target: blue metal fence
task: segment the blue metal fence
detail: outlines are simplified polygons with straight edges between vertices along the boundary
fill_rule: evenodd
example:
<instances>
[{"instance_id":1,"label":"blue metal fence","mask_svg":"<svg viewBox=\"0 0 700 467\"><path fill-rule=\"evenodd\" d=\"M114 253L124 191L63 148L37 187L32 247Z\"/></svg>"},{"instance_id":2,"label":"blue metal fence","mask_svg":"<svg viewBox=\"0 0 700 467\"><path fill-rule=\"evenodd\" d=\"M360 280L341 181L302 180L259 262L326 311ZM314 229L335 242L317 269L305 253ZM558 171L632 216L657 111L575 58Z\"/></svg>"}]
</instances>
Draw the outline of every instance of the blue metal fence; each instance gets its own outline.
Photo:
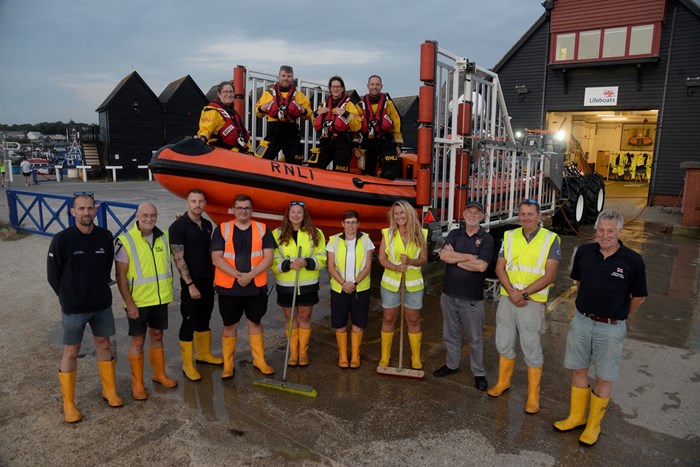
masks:
<instances>
[{"instance_id":1,"label":"blue metal fence","mask_svg":"<svg viewBox=\"0 0 700 467\"><path fill-rule=\"evenodd\" d=\"M52 236L71 225L75 225L75 219L70 213L72 196L47 194L16 190L7 190L10 223L16 231ZM135 218L138 205L129 203L100 200L96 200L97 209L96 216L96 224L110 230L115 237L126 231L128 227Z\"/></svg>"}]
</instances>

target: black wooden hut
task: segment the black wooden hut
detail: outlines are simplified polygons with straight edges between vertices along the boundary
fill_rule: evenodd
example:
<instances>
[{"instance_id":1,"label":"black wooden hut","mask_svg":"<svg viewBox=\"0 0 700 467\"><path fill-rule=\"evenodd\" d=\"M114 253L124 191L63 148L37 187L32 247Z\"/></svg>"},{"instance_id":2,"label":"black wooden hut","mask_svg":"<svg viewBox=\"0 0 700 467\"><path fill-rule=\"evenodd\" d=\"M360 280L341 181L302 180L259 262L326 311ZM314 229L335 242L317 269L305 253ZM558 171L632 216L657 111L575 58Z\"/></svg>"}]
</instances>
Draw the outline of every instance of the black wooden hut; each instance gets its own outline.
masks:
<instances>
[{"instance_id":1,"label":"black wooden hut","mask_svg":"<svg viewBox=\"0 0 700 467\"><path fill-rule=\"evenodd\" d=\"M191 77L188 75L170 83L159 96L164 112L165 143L171 143L185 136L191 136L196 134L198 130L198 123L202 108L209 102L204 94Z\"/></svg>"},{"instance_id":2,"label":"black wooden hut","mask_svg":"<svg viewBox=\"0 0 700 467\"><path fill-rule=\"evenodd\" d=\"M137 167L147 165L150 161L153 151L163 146L165 141L163 104L137 72L133 71L122 80L96 110L99 116L101 152L105 166L123 166L122 170L117 173L120 178L146 177L147 172Z\"/></svg>"}]
</instances>

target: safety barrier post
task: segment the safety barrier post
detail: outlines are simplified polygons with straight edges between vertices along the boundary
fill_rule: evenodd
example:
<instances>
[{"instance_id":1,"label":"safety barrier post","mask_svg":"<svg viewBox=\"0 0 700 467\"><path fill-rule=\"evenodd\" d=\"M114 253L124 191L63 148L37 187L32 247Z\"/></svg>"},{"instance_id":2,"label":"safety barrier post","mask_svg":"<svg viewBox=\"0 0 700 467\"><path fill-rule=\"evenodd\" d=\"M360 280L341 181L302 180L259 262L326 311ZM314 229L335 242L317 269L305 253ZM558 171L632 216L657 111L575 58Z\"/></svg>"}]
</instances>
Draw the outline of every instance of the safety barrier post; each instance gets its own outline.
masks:
<instances>
[{"instance_id":1,"label":"safety barrier post","mask_svg":"<svg viewBox=\"0 0 700 467\"><path fill-rule=\"evenodd\" d=\"M151 170L150 170L148 165L138 165L137 168L142 169L147 169L148 171L148 177L149 181L152 181L153 179Z\"/></svg>"},{"instance_id":2,"label":"safety barrier post","mask_svg":"<svg viewBox=\"0 0 700 467\"><path fill-rule=\"evenodd\" d=\"M83 182L87 182L87 171L88 169L92 169L92 166L82 165L78 166L76 166L77 169L82 170L82 176Z\"/></svg>"},{"instance_id":3,"label":"safety barrier post","mask_svg":"<svg viewBox=\"0 0 700 467\"><path fill-rule=\"evenodd\" d=\"M62 182L62 172L63 166L61 165L55 165L54 168L55 168L56 178L57 182Z\"/></svg>"},{"instance_id":4,"label":"safety barrier post","mask_svg":"<svg viewBox=\"0 0 700 467\"><path fill-rule=\"evenodd\" d=\"M123 169L123 166L105 166L105 168L112 171L112 174L113 182L116 182L117 180L116 175L116 171L119 169Z\"/></svg>"}]
</instances>

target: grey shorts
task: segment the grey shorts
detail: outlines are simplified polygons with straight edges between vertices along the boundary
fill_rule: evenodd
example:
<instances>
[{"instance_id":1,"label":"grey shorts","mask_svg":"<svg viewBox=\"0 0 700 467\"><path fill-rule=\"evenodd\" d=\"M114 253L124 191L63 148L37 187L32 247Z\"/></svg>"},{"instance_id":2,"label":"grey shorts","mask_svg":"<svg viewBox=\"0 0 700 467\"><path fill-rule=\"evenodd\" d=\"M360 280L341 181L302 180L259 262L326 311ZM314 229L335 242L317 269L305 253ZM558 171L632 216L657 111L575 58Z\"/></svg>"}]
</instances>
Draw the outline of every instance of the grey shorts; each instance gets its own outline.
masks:
<instances>
[{"instance_id":1,"label":"grey shorts","mask_svg":"<svg viewBox=\"0 0 700 467\"><path fill-rule=\"evenodd\" d=\"M614 381L618 379L619 366L622 356L623 342L627 329L625 320L620 320L615 325L593 321L577 311L571 322L566 342L566 348L564 366L569 369L580 369L589 368L592 362L595 366L595 373L597 378L607 381Z\"/></svg>"},{"instance_id":2,"label":"grey shorts","mask_svg":"<svg viewBox=\"0 0 700 467\"><path fill-rule=\"evenodd\" d=\"M115 333L115 326L113 312L111 306L110 308L95 312L75 314L70 314L62 313L63 337L63 345L76 345L82 343L85 327L89 323L93 336L99 337L112 337Z\"/></svg>"},{"instance_id":3,"label":"grey shorts","mask_svg":"<svg viewBox=\"0 0 700 467\"><path fill-rule=\"evenodd\" d=\"M391 309L399 307L401 303L401 291L392 292L380 286L381 302L382 309ZM404 297L404 306L409 309L416 310L422 310L424 289L421 290L413 292L406 291Z\"/></svg>"}]
</instances>

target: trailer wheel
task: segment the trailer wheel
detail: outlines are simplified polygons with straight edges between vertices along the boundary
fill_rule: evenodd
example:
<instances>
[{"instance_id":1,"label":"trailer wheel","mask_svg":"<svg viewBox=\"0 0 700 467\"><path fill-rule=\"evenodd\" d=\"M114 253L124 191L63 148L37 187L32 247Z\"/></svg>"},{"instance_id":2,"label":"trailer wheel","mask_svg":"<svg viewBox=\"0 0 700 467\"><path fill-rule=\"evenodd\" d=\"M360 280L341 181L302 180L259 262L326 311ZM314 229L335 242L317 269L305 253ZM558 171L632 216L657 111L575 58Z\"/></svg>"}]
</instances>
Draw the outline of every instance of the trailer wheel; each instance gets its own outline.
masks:
<instances>
[{"instance_id":1,"label":"trailer wheel","mask_svg":"<svg viewBox=\"0 0 700 467\"><path fill-rule=\"evenodd\" d=\"M575 234L580 230L584 216L586 203L585 204L584 191L581 178L572 176L563 177L560 199L561 207L556 212L553 219L554 225L564 234Z\"/></svg>"},{"instance_id":2,"label":"trailer wheel","mask_svg":"<svg viewBox=\"0 0 700 467\"><path fill-rule=\"evenodd\" d=\"M583 178L583 182L585 201L585 210L583 222L587 224L593 224L596 220L599 213L603 210L605 201L605 186L603 177L599 174L596 173L592 174L586 174Z\"/></svg>"}]
</instances>

